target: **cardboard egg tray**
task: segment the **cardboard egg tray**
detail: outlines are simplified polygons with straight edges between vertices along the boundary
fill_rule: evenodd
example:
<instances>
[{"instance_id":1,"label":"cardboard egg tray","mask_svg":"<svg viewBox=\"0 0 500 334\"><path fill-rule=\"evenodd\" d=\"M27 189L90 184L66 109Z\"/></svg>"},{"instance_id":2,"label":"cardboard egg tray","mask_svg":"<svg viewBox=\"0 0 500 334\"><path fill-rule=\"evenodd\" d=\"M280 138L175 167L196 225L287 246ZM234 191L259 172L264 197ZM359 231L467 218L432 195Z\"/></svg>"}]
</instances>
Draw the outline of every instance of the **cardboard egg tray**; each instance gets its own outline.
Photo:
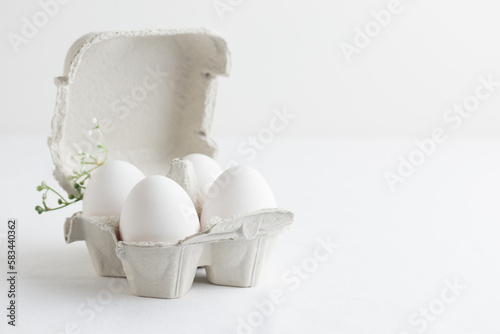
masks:
<instances>
[{"instance_id":1,"label":"cardboard egg tray","mask_svg":"<svg viewBox=\"0 0 500 334\"><path fill-rule=\"evenodd\" d=\"M293 215L286 210L266 209L247 214L233 217L229 219L214 218L212 225L208 230L191 236L175 244L156 242L132 242L118 241L118 217L90 217L77 213L65 222L65 236L68 243L85 239L94 267L99 275L108 276L127 277L132 292L139 296L163 298L178 298L189 290L193 283L197 267L201 266L205 268L208 281L214 284L239 287L254 287L262 277L277 238L281 231L292 222Z\"/></svg>"},{"instance_id":2,"label":"cardboard egg tray","mask_svg":"<svg viewBox=\"0 0 500 334\"><path fill-rule=\"evenodd\" d=\"M98 118L109 151L108 160L125 160L135 165L147 175L166 175L181 185L192 199L199 214L201 203L191 163L177 158L192 153L202 153L212 157L216 155L217 147L210 134L216 91L217 76L229 74L229 53L224 39L204 29L190 30L150 30L94 33L82 36L70 49L67 55L63 76L56 78L57 97L52 126L52 135L48 141L55 168L54 176L67 192L75 194L71 179L75 163L72 157L75 153L75 147L89 147L93 139L87 133L93 118ZM186 293L193 283L197 267L204 266L209 282L220 285L243 287L255 286L262 276L278 235L293 222L293 214L286 210L271 208L226 218L211 217L205 230L174 244L162 242L126 242L119 239L119 217L92 217L77 213L65 221L64 230L66 242L85 241L95 269L100 276L127 277L132 292L139 296L163 298L177 298Z\"/></svg>"}]
</instances>

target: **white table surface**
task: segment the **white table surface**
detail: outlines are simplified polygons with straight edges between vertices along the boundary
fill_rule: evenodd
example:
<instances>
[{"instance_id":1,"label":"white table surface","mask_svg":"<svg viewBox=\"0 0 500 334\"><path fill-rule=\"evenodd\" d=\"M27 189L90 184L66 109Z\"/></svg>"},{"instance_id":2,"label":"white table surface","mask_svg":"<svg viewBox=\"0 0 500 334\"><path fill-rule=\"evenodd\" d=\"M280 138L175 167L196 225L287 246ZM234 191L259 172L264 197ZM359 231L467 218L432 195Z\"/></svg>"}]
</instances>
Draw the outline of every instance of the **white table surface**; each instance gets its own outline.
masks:
<instances>
[{"instance_id":1,"label":"white table surface","mask_svg":"<svg viewBox=\"0 0 500 334\"><path fill-rule=\"evenodd\" d=\"M18 327L14 330L6 324L6 280L1 280L1 333L63 333L73 325L82 333L351 333L389 334L412 333L500 333L500 319L500 145L499 141L461 140L449 139L395 191L391 192L384 179L384 172L397 166L399 154L407 154L415 147L410 140L310 139L276 140L263 150L251 164L259 169L274 189L280 207L293 211L296 216L293 228L281 236L273 255L267 276L259 286L252 288L221 287L209 284L200 269L190 292L176 300L143 298L132 295L124 279L98 277L93 268L84 243L65 244L62 229L64 219L81 208L68 208L39 216L32 208L41 201L35 188L43 178L54 185L50 156L44 136L1 136L0 204L2 243L0 251L1 269L6 267L5 231L7 216L19 219L18 238L19 280L18 285ZM317 238L330 239L339 246L314 269L312 257L319 244ZM240 139L219 139L222 165L231 159L243 160L235 151ZM113 294L109 303L92 308L92 303L112 280L112 284L123 284L123 291ZM257 304L266 304L275 289L283 291L283 298L270 315L259 316ZM465 288L454 297L449 290L444 304L442 294L448 282L456 282ZM307 276L291 278L293 267L304 265L311 271ZM426 318L419 314L430 307L434 311ZM243 328L240 321L251 322L256 326Z\"/></svg>"}]
</instances>

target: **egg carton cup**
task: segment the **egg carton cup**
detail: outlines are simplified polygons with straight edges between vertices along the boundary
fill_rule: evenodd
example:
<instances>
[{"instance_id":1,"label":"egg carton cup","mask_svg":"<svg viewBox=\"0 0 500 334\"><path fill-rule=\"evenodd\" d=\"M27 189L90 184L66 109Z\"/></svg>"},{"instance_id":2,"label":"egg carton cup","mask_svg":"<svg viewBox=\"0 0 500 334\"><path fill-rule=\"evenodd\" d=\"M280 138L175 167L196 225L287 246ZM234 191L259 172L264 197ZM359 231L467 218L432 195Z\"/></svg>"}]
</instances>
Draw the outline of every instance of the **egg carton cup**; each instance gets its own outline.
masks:
<instances>
[{"instance_id":1,"label":"egg carton cup","mask_svg":"<svg viewBox=\"0 0 500 334\"><path fill-rule=\"evenodd\" d=\"M126 277L120 260L116 255L116 245L118 241L119 229L119 217L114 216L106 217L96 217L84 216L80 211L67 219L64 225L64 234L66 243L72 243L76 241L85 241L94 268L98 275L110 277Z\"/></svg>"},{"instance_id":2,"label":"egg carton cup","mask_svg":"<svg viewBox=\"0 0 500 334\"><path fill-rule=\"evenodd\" d=\"M88 217L79 212L67 219L64 227L66 243L85 240L96 272L102 276L127 277L132 292L138 296L162 298L176 298L185 294L192 286L197 268L201 266L205 268L208 281L213 284L237 287L251 287L256 285L262 277L278 236L284 230L289 227L293 220L293 213L279 209L265 209L224 219L213 216L209 221L209 228L174 244L165 242L135 242L119 241L119 217Z\"/></svg>"},{"instance_id":3,"label":"egg carton cup","mask_svg":"<svg viewBox=\"0 0 500 334\"><path fill-rule=\"evenodd\" d=\"M146 175L166 175L187 191L199 215L203 206L203 200L191 162L178 158L193 153L200 153L216 158L217 146L210 134L213 117L218 76L228 76L230 65L229 51L223 38L205 29L184 30L149 30L91 33L77 40L67 53L63 76L56 78L57 95L51 135L48 142L55 168L54 175L63 189L75 194L71 178L76 164L72 158L80 144L89 144L92 140L86 132L94 117L106 124L100 126L109 150L108 160L125 160L135 165ZM208 221L204 230L174 244L162 242L130 242L121 240L119 230L119 217L90 217L77 212L64 223L65 242L85 241L96 272L101 276L126 277L133 293L138 296L164 298L177 298L186 293L193 283L197 267L205 267L208 281L214 284L241 287L255 286L262 277L278 235L292 224L293 214L285 210L273 208L238 215L225 219L213 217ZM134 96L140 100L129 102Z\"/></svg>"}]
</instances>

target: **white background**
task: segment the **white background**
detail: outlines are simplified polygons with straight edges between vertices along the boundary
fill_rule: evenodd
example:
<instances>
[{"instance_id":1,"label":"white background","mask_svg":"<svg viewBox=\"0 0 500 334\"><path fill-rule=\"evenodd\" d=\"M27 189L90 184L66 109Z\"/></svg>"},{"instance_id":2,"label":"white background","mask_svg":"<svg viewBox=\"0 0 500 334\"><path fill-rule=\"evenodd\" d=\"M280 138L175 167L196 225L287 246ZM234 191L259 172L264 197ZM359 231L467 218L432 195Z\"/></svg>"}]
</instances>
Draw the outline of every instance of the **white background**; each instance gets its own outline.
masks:
<instances>
[{"instance_id":1,"label":"white background","mask_svg":"<svg viewBox=\"0 0 500 334\"><path fill-rule=\"evenodd\" d=\"M8 40L8 33L20 34L24 16L28 19L41 10L38 2L31 1L1 3L2 97L0 101L0 219L0 237L4 238L6 217L19 218L19 328L13 333L60 333L73 321L83 333L136 333L151 330L172 332L238 333L239 319L248 319L276 288L285 292L285 299L261 325L250 328L255 333L500 333L500 247L498 242L500 215L497 209L500 193L499 88L455 129L442 118L448 109L473 94L481 76L500 79L500 55L498 5L492 1L400 0L401 12L349 62L340 49L341 42L353 43L356 28L364 29L373 19L370 13L387 8L389 1L242 1L220 19L211 1L70 1L16 53ZM75 310L106 287L110 280L96 276L83 243L64 244L62 229L64 219L80 208L71 208L39 216L32 208L41 201L35 188L42 178L53 184L52 166L47 144L56 92L52 77L61 75L67 49L80 36L91 31L200 27L212 28L226 39L232 54L232 75L220 80L213 134L220 145L220 164L235 159L256 166L271 184L280 205L297 214L293 228L282 236L274 254L267 278L257 288L237 289L209 285L200 271L192 290L177 301L134 297L127 286L90 321ZM297 117L249 162L237 154L237 145L267 127L275 109L285 107ZM401 157L408 159L418 148L414 141L428 139L435 128L443 128L447 137L393 192L385 178L386 172L397 172ZM313 254L319 238L332 238L340 247L295 289L282 278L295 266L302 266ZM465 287L452 303L443 303L440 295L449 280ZM441 305L445 305L424 321L420 311ZM2 278L0 302L5 303L6 284ZM2 238L0 260L5 263L5 250ZM7 328L2 310L0 327ZM417 313L418 325L409 321Z\"/></svg>"},{"instance_id":2,"label":"white background","mask_svg":"<svg viewBox=\"0 0 500 334\"><path fill-rule=\"evenodd\" d=\"M52 78L62 74L62 66L68 47L80 36L92 31L155 28L207 27L220 33L228 42L232 54L233 66L230 78L221 80L217 117L214 127L215 134L253 133L269 117L272 108L285 105L296 112L300 120L286 131L285 136L326 136L383 137L402 136L411 138L427 135L428 131L441 122L445 110L471 93L479 75L493 74L500 79L500 44L496 42L500 24L496 17L498 10L496 2L487 0L469 1L442 0L438 1L400 0L400 11L372 42L348 63L340 49L341 42L353 43L356 27L362 29L373 19L370 13L387 8L389 1L233 1L241 4L225 12L222 21L213 7L213 0L199 1L84 1L72 0L60 7L59 11L28 43L19 46L19 52L15 53L7 37L10 32L20 34L24 17L30 19L41 9L37 1L2 1L0 6L2 65L1 131L47 133L56 95ZM500 116L496 111L500 106L500 99L496 97L486 101L474 118L456 135L471 137L499 137L496 128ZM256 115L241 122L242 115Z\"/></svg>"}]
</instances>

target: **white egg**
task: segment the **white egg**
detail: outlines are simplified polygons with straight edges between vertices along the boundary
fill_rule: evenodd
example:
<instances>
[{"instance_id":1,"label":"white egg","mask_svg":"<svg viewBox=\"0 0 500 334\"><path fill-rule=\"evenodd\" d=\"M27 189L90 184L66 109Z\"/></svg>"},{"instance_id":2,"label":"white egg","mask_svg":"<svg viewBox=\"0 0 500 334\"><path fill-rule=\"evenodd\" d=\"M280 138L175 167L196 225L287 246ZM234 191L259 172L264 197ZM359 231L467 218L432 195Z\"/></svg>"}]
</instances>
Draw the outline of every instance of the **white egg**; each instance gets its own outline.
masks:
<instances>
[{"instance_id":1,"label":"white egg","mask_svg":"<svg viewBox=\"0 0 500 334\"><path fill-rule=\"evenodd\" d=\"M217 179L209 190L208 197L203 208L201 216L201 222L202 230L204 230L209 219L214 216L218 216L222 218L228 218L234 215L247 213L262 209L276 207L276 202L271 189L266 181L258 171L249 166L234 166L223 172Z\"/></svg>"},{"instance_id":2,"label":"white egg","mask_svg":"<svg viewBox=\"0 0 500 334\"><path fill-rule=\"evenodd\" d=\"M120 219L119 227L122 240L129 241L168 242L174 243L198 232L200 228L198 217L194 206L188 195L181 186L174 181L164 176L157 175L147 177L136 185L131 191L124 204Z\"/></svg>"},{"instance_id":3,"label":"white egg","mask_svg":"<svg viewBox=\"0 0 500 334\"><path fill-rule=\"evenodd\" d=\"M222 173L222 169L216 161L210 157L203 154L194 153L186 156L183 159L191 162L197 179L197 184L199 193L201 196L201 204L203 205L205 199L210 188L214 182Z\"/></svg>"},{"instance_id":4,"label":"white egg","mask_svg":"<svg viewBox=\"0 0 500 334\"><path fill-rule=\"evenodd\" d=\"M89 216L119 216L126 198L133 187L146 176L136 167L130 163L124 161L114 160L106 163L97 169L93 173L86 187L83 199L83 214Z\"/></svg>"}]
</instances>

